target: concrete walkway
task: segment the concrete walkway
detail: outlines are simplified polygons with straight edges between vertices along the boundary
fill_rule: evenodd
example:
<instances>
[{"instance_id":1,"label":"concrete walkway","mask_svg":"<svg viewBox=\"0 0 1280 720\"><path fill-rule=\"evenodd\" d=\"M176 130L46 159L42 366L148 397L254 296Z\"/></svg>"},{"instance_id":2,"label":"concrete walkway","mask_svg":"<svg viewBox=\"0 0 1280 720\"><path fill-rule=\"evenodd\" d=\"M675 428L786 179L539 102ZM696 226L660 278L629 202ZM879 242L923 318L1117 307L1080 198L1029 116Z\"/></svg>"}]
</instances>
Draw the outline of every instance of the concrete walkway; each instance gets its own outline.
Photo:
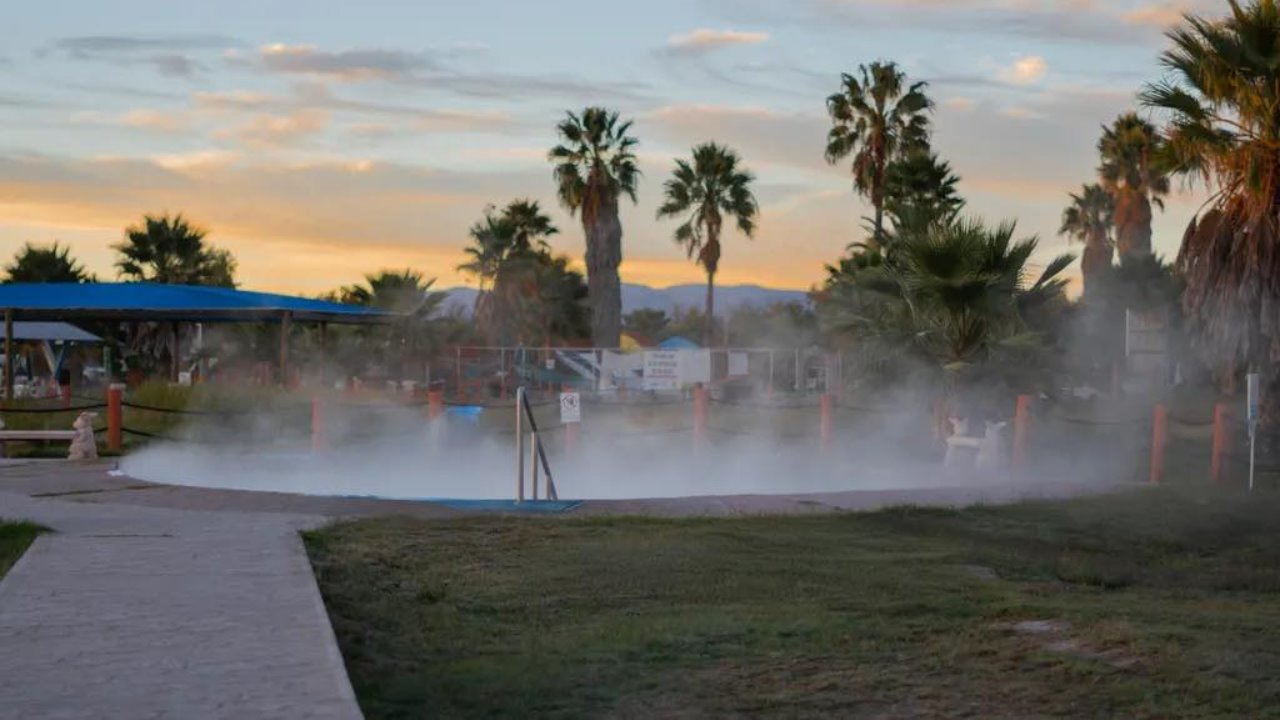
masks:
<instances>
[{"instance_id":1,"label":"concrete walkway","mask_svg":"<svg viewBox=\"0 0 1280 720\"><path fill-rule=\"evenodd\" d=\"M39 539L0 584L0 716L22 718L357 718L361 716L297 531L324 521L322 517L301 514L197 511L74 501L75 495L54 499L0 491L0 517L33 520L57 531Z\"/></svg>"}]
</instances>

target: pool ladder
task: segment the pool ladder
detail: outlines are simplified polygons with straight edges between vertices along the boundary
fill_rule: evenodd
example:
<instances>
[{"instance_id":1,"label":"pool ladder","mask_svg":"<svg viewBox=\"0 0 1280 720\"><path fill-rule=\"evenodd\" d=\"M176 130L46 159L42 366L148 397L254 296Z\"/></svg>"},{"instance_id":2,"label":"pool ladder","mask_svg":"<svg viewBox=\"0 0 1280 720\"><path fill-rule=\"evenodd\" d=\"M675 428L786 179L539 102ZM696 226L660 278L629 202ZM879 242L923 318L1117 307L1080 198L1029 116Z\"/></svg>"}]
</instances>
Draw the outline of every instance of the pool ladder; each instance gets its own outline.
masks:
<instances>
[{"instance_id":1,"label":"pool ladder","mask_svg":"<svg viewBox=\"0 0 1280 720\"><path fill-rule=\"evenodd\" d=\"M525 484L526 434L528 438L528 457L531 468L531 501L538 501L539 469L545 473L545 500L558 501L558 495L545 450L542 443L525 387L521 386L516 389L515 419L516 441L516 503L525 502ZM528 430L524 429L527 423Z\"/></svg>"}]
</instances>

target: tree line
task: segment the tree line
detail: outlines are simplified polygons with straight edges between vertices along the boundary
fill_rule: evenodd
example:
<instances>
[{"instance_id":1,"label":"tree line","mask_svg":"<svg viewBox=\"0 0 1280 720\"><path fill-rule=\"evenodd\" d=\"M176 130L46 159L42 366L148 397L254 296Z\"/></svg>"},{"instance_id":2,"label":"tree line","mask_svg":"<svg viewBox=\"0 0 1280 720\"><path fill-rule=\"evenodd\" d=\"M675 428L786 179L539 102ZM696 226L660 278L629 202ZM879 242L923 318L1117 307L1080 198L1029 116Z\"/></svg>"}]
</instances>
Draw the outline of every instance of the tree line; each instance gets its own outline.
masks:
<instances>
[{"instance_id":1,"label":"tree line","mask_svg":"<svg viewBox=\"0 0 1280 720\"><path fill-rule=\"evenodd\" d=\"M1096 177L1068 196L1059 233L1083 245L1081 302L1067 302L1063 272L1075 258L1059 256L1032 272L1038 238L1020 236L1013 221L995 223L965 215L958 177L932 146L934 104L925 81L913 81L892 61L875 61L844 75L824 104L831 124L820 154L830 164L848 163L854 191L870 205L864 236L828 266L813 294L824 342L882 358L904 351L948 384L986 378L998 369L1049 367L1063 349L1063 327L1078 318L1096 314L1102 335L1114 340L1117 317L1132 308L1169 311L1221 383L1228 388L1249 367L1263 372L1274 385L1274 356L1280 345L1280 179L1280 67L1270 60L1280 43L1280 11L1275 0L1229 1L1224 17L1190 15L1167 35L1171 47L1159 56L1166 77L1141 89L1138 107L1101 129ZM619 203L637 199L641 178L632 123L606 107L567 113L555 128L558 142L547 152L556 199L583 228L585 276L546 243L558 231L536 200L525 198L487 208L470 230L462 271L477 280L476 325L488 343L533 345L590 338L596 346L616 346L622 329L620 265L624 258ZM717 342L714 289L729 231L751 238L761 218L752 176L736 151L710 140L674 162L656 216L677 222L671 236L707 274L701 333L707 343ZM234 285L236 265L230 254L206 244L204 233L179 216L158 216L129 228L116 250L119 276L128 279ZM1211 197L1191 221L1172 266L1152 254L1152 220L1178 178L1206 183ZM423 274L408 270L369 276L364 285L336 290L329 296L343 302L439 307ZM5 269L10 281L91 279L63 245L25 246Z\"/></svg>"}]
</instances>

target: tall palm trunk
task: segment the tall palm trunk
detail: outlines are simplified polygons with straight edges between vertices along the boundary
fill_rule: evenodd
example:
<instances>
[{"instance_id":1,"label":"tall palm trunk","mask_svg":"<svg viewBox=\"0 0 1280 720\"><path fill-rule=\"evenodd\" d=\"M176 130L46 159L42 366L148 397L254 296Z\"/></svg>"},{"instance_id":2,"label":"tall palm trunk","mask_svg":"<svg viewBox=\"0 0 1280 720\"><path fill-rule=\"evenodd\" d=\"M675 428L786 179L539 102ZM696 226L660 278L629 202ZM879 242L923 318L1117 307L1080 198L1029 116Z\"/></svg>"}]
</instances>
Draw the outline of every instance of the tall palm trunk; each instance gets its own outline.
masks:
<instances>
[{"instance_id":1,"label":"tall palm trunk","mask_svg":"<svg viewBox=\"0 0 1280 720\"><path fill-rule=\"evenodd\" d=\"M1112 258L1113 252L1103 231L1094 230L1086 242L1081 261L1081 270L1085 297L1090 297L1091 292L1096 292L1097 284L1102 275L1112 264Z\"/></svg>"},{"instance_id":2,"label":"tall palm trunk","mask_svg":"<svg viewBox=\"0 0 1280 720\"><path fill-rule=\"evenodd\" d=\"M714 345L715 325L714 312L715 308L714 299L714 270L708 270L707 275L706 297L705 302L705 314L706 312L704 335L704 346L709 348Z\"/></svg>"},{"instance_id":3,"label":"tall palm trunk","mask_svg":"<svg viewBox=\"0 0 1280 720\"><path fill-rule=\"evenodd\" d=\"M1121 257L1144 257L1152 255L1152 210L1150 201L1145 193L1125 191L1116 199L1115 219L1117 234L1117 248Z\"/></svg>"},{"instance_id":4,"label":"tall palm trunk","mask_svg":"<svg viewBox=\"0 0 1280 720\"><path fill-rule=\"evenodd\" d=\"M613 348L619 346L621 329L621 290L618 269L622 259L621 250L622 229L618 215L617 199L604 193L593 213L584 212L582 216L587 243L586 256L588 288L591 300L593 344L597 347Z\"/></svg>"}]
</instances>

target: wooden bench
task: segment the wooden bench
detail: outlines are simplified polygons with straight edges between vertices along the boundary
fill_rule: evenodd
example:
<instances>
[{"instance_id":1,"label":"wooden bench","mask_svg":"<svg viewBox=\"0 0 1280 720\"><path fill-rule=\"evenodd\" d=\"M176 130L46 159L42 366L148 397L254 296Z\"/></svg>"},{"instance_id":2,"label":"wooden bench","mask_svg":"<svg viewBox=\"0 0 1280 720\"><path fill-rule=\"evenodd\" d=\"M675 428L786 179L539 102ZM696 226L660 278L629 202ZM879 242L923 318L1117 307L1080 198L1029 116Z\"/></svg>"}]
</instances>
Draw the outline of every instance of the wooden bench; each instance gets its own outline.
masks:
<instances>
[{"instance_id":1,"label":"wooden bench","mask_svg":"<svg viewBox=\"0 0 1280 720\"><path fill-rule=\"evenodd\" d=\"M0 457L7 457L7 442L22 441L65 441L70 442L74 440L77 434L76 430L0 430Z\"/></svg>"}]
</instances>

